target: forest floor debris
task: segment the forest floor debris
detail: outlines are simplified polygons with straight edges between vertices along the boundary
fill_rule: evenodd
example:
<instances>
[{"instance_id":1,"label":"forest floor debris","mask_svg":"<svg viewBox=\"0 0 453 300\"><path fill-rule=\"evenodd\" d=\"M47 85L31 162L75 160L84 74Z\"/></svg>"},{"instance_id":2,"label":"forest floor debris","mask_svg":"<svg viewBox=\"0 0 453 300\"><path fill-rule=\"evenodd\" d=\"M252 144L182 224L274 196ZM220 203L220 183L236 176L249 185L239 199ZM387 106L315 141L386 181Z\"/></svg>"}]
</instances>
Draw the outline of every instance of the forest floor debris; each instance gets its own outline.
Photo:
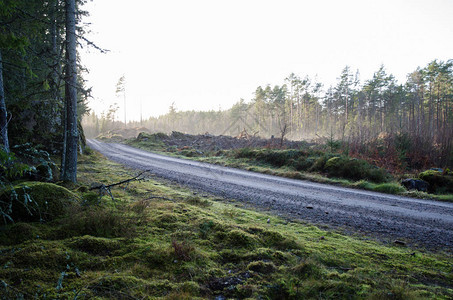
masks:
<instances>
[{"instance_id":1,"label":"forest floor debris","mask_svg":"<svg viewBox=\"0 0 453 300\"><path fill-rule=\"evenodd\" d=\"M192 148L202 152L209 151L227 150L245 148L255 148L259 147L293 149L297 149L309 143L302 141L292 141L285 139L282 140L278 137L273 137L266 139L250 134L244 129L238 136L234 137L223 135L213 135L208 133L193 135L174 131L170 134L158 133L151 134L148 129L141 127L134 128L118 129L109 131L97 137L99 140L120 142L126 139L136 138L139 141L160 141L169 148L184 149Z\"/></svg>"}]
</instances>

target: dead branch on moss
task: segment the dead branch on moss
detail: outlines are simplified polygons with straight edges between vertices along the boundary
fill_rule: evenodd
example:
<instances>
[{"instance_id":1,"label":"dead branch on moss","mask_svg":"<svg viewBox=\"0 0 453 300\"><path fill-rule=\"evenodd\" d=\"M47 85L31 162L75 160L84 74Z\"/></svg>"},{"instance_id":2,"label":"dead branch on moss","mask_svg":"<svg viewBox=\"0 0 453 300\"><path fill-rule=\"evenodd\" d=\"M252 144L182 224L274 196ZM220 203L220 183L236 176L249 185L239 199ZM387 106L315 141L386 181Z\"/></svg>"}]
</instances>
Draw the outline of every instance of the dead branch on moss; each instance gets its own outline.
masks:
<instances>
[{"instance_id":1,"label":"dead branch on moss","mask_svg":"<svg viewBox=\"0 0 453 300\"><path fill-rule=\"evenodd\" d=\"M171 201L175 201L175 200L170 198L158 196L154 196L150 197L144 200L146 200L159 199Z\"/></svg>"},{"instance_id":2,"label":"dead branch on moss","mask_svg":"<svg viewBox=\"0 0 453 300\"><path fill-rule=\"evenodd\" d=\"M108 194L111 197L114 202L115 200L111 191L112 187L121 185L126 184L125 189L126 189L129 183L133 181L142 181L146 179L146 177L142 175L144 174L150 171L151 170L146 170L133 177L119 182L107 185L102 184L97 186L92 187L88 190L94 190L98 189L99 191L100 196L101 198L104 194Z\"/></svg>"}]
</instances>

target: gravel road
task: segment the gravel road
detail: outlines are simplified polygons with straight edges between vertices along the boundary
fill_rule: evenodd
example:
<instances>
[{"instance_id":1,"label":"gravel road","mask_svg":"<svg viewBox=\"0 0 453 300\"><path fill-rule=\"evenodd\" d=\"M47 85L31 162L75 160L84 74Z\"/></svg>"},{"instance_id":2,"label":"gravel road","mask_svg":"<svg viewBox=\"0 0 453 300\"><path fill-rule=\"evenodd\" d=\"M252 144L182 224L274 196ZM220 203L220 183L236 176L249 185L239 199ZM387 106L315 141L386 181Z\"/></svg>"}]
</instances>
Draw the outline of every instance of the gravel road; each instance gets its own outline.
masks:
<instances>
[{"instance_id":1,"label":"gravel road","mask_svg":"<svg viewBox=\"0 0 453 300\"><path fill-rule=\"evenodd\" d=\"M156 175L190 187L227 198L232 198L247 205L270 211L291 220L300 220L319 225L323 225L353 234L362 233L385 242L401 241L414 246L426 247L430 249L443 249L449 252L453 250L453 203L424 200L377 193L267 175L155 154L121 144L100 142L96 140L88 140L88 145L112 160L132 168L149 170Z\"/></svg>"}]
</instances>

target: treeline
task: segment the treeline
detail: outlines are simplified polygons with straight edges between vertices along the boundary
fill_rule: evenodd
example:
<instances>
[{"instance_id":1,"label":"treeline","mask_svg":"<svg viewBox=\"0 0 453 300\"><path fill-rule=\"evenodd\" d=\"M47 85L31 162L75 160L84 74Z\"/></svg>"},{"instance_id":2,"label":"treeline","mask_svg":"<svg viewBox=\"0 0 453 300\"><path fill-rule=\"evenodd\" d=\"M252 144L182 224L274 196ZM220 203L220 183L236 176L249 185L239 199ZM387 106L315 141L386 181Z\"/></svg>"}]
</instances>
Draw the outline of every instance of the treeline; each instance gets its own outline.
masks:
<instances>
[{"instance_id":1,"label":"treeline","mask_svg":"<svg viewBox=\"0 0 453 300\"><path fill-rule=\"evenodd\" d=\"M76 57L76 48L80 46L93 45L84 39L84 28L81 24L81 20L86 13L80 9L86 0L51 0L47 1L35 0L16 0L14 1L0 1L0 150L8 153L10 149L14 152L14 146L27 143L38 145L53 154L62 153L62 174L64 179L74 181L78 149L83 140L83 132L80 123L81 116L88 111L86 104L89 91L85 88L82 76L84 68Z\"/></svg>"},{"instance_id":2,"label":"treeline","mask_svg":"<svg viewBox=\"0 0 453 300\"><path fill-rule=\"evenodd\" d=\"M285 79L282 85L260 87L256 89L254 98L247 102L242 99L228 110L201 112L193 111L177 112L173 104L167 114L156 118L152 118L140 123L133 123L127 126L143 126L154 132L165 132L178 131L190 133L210 133L236 136L245 129L249 134L262 136L304 140L338 141L350 154L370 156L382 161L379 163L389 168L422 168L431 164L451 167L453 158L453 59L445 62L435 60L423 68L419 68L407 76L407 81L402 84L398 83L393 75L387 73L383 66L368 80L361 82L357 73L353 73L349 67L345 67L337 81L336 85L324 90L322 84L308 77L302 77L292 74ZM91 115L87 120L87 128L94 134L123 125L108 118L115 114L111 112L102 118Z\"/></svg>"}]
</instances>

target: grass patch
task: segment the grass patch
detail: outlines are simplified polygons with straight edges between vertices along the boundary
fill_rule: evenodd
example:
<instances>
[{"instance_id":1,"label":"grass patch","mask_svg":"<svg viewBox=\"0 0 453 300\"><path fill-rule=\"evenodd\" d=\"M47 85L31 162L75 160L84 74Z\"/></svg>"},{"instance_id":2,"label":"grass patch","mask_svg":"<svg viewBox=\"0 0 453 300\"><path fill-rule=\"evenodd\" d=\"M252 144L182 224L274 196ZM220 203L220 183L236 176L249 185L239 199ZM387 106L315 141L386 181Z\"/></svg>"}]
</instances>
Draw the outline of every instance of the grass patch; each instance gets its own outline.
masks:
<instances>
[{"instance_id":1,"label":"grass patch","mask_svg":"<svg viewBox=\"0 0 453 300\"><path fill-rule=\"evenodd\" d=\"M453 297L453 260L450 253L431 253L421 249L387 246L371 241L347 236L237 207L208 197L197 197L192 191L151 180L130 184L127 189L113 188L115 203L108 195L73 207L70 212L46 223L22 222L0 227L0 294L5 298L110 299L114 298L203 299L221 296L226 298L297 299L316 298L391 299L426 298L447 299ZM94 182L112 183L130 177L132 173L94 153L80 158L79 167L79 183L71 188L71 192L83 198L87 188ZM375 188L379 185L363 181L357 184Z\"/></svg>"},{"instance_id":2,"label":"grass patch","mask_svg":"<svg viewBox=\"0 0 453 300\"><path fill-rule=\"evenodd\" d=\"M402 193L406 192L406 189L399 184L397 183L383 183L381 184L375 185L373 188L374 191L391 194L402 194Z\"/></svg>"}]
</instances>

